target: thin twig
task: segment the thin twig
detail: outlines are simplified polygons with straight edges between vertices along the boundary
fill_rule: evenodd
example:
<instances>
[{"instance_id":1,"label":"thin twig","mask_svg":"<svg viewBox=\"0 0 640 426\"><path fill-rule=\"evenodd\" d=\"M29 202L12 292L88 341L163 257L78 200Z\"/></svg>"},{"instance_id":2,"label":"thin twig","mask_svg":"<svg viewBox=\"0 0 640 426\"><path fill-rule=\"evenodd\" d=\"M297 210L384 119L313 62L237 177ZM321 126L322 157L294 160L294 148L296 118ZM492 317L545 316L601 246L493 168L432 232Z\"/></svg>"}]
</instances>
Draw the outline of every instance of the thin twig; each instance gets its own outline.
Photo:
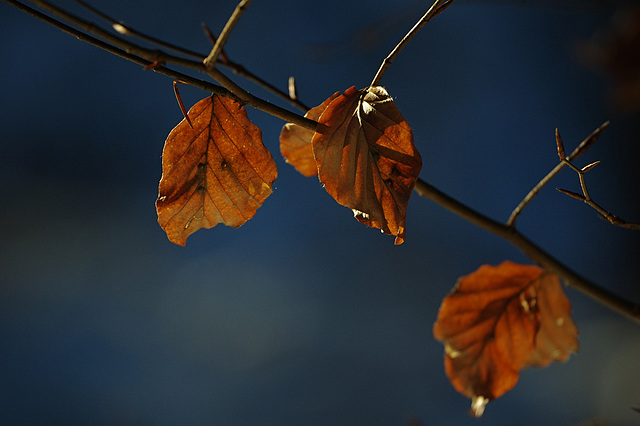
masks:
<instances>
[{"instance_id":1,"label":"thin twig","mask_svg":"<svg viewBox=\"0 0 640 426\"><path fill-rule=\"evenodd\" d=\"M419 179L414 188L416 193L433 201L477 226L486 230L508 241L519 249L529 258L544 268L556 274L563 279L565 283L600 303L640 324L640 306L618 296L584 278L563 264L532 242L522 234L512 227L498 222L478 212L458 201L429 184Z\"/></svg>"},{"instance_id":2,"label":"thin twig","mask_svg":"<svg viewBox=\"0 0 640 426\"><path fill-rule=\"evenodd\" d=\"M75 0L93 13L108 22L117 31L121 34L137 38L197 59L191 60L177 56L158 50L145 49L111 33L98 26L68 12L44 0L31 0L36 4L75 26L129 52L133 53L158 63L163 62L191 68L206 73L206 68L203 63L204 55L145 34L121 23L114 18L107 15L81 0ZM219 63L232 70L236 74L260 86L287 101L293 106L304 112L310 108L297 99L291 99L286 92L257 76L238 63L231 61L227 59ZM19 2L3 0L12 5Z\"/></svg>"},{"instance_id":3,"label":"thin twig","mask_svg":"<svg viewBox=\"0 0 640 426\"><path fill-rule=\"evenodd\" d=\"M202 54L159 39L140 32L119 21L99 10L82 0L73 0L77 3L92 13L109 23L116 32L123 35L134 37L187 56L202 60L203 56Z\"/></svg>"},{"instance_id":4,"label":"thin twig","mask_svg":"<svg viewBox=\"0 0 640 426\"><path fill-rule=\"evenodd\" d=\"M175 56L170 55L158 49L148 49L133 43L97 25L67 11L45 0L31 0L31 2L46 11L58 17L65 22L78 28L89 34L93 34L102 40L120 48L131 54L156 62L170 62L177 65L204 71L201 64L195 61ZM20 2L12 0L4 0L14 5Z\"/></svg>"},{"instance_id":5,"label":"thin twig","mask_svg":"<svg viewBox=\"0 0 640 426\"><path fill-rule=\"evenodd\" d=\"M204 21L201 25L202 28L210 42L212 46L212 47L216 45L217 39L206 24ZM229 60L224 49L221 49L219 55L217 59L217 61L223 64L227 64Z\"/></svg>"},{"instance_id":6,"label":"thin twig","mask_svg":"<svg viewBox=\"0 0 640 426\"><path fill-rule=\"evenodd\" d=\"M423 16L383 61L374 78L370 86L377 86L388 68L399 53L420 29L428 22L452 4L454 0L436 0L433 4Z\"/></svg>"},{"instance_id":7,"label":"thin twig","mask_svg":"<svg viewBox=\"0 0 640 426\"><path fill-rule=\"evenodd\" d=\"M556 189L565 194L582 201L597 211L601 217L605 219L610 223L614 225L629 229L640 230L640 224L628 222L606 210L594 201L589 194L586 183L585 173L597 165L599 161L590 164L582 168L576 167L567 157L562 162L578 174L582 193L582 195L563 189L557 188Z\"/></svg>"},{"instance_id":8,"label":"thin twig","mask_svg":"<svg viewBox=\"0 0 640 426\"><path fill-rule=\"evenodd\" d=\"M248 100L239 99L225 88L209 82L195 78L163 66L152 66L150 70L165 75L208 92L231 98L281 119L315 131L318 126L317 122L287 110L250 94ZM3 0L22 11L43 21L81 40L122 58L145 67L155 64L154 62L107 43L55 19L16 0Z\"/></svg>"},{"instance_id":9,"label":"thin twig","mask_svg":"<svg viewBox=\"0 0 640 426\"><path fill-rule=\"evenodd\" d=\"M205 58L203 62L207 69L213 69L217 61L219 55L225 45L228 38L239 19L246 9L250 5L253 0L241 0L235 9L216 41L209 55Z\"/></svg>"},{"instance_id":10,"label":"thin twig","mask_svg":"<svg viewBox=\"0 0 640 426\"><path fill-rule=\"evenodd\" d=\"M215 68L219 56L223 50L224 46L232 31L241 16L253 0L241 0L230 17L218 38L216 40L210 54L202 61L208 74L239 98L246 102L251 95L225 75Z\"/></svg>"},{"instance_id":11,"label":"thin twig","mask_svg":"<svg viewBox=\"0 0 640 426\"><path fill-rule=\"evenodd\" d=\"M565 154L564 145L557 129L556 130L556 144L560 161L549 173L537 183L512 212L507 222L507 226L511 227L515 227L516 220L525 207L556 174L566 165L564 162ZM580 156L595 142L610 123L608 120L599 127L582 141L571 154L567 157L570 161Z\"/></svg>"}]
</instances>

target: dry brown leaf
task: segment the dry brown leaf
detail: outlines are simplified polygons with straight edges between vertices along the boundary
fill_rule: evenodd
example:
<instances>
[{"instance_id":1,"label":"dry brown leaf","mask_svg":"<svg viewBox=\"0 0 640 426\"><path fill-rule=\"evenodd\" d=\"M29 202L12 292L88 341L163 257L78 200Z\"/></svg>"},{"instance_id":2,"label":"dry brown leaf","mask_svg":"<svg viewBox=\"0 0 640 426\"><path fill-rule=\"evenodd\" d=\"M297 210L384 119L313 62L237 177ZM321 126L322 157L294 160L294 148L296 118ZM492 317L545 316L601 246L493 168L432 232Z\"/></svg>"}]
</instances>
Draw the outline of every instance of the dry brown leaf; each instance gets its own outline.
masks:
<instances>
[{"instance_id":1,"label":"dry brown leaf","mask_svg":"<svg viewBox=\"0 0 640 426\"><path fill-rule=\"evenodd\" d=\"M540 279L541 283L537 286L537 303L539 326L536 338L536 348L527 361L524 366L545 367L553 361L563 362L567 360L571 354L578 351L578 330L570 315L571 306L559 280L552 274L544 274Z\"/></svg>"},{"instance_id":2,"label":"dry brown leaf","mask_svg":"<svg viewBox=\"0 0 640 426\"><path fill-rule=\"evenodd\" d=\"M317 165L313 153L311 141L314 134L313 131L292 123L286 123L283 127L280 137L280 147L281 153L287 162L295 167L304 176L309 177L317 175ZM305 117L315 121L319 119L322 113L331 102L331 101L341 94L337 92L327 99L320 105L310 109L305 115Z\"/></svg>"},{"instance_id":3,"label":"dry brown leaf","mask_svg":"<svg viewBox=\"0 0 640 426\"><path fill-rule=\"evenodd\" d=\"M187 113L194 127L192 129L184 118L170 133L165 143L162 162L163 172L159 187L159 194L156 204L159 223L166 233L170 241L183 246L188 236L201 228L210 228L220 223L237 228L255 215L256 211L272 192L272 185L277 176L277 168L271 155L262 142L260 129L248 120L245 108L233 100L215 95L201 100Z\"/></svg>"},{"instance_id":4,"label":"dry brown leaf","mask_svg":"<svg viewBox=\"0 0 640 426\"><path fill-rule=\"evenodd\" d=\"M357 220L371 227L380 229L385 233L396 236L395 244L403 244L405 237L405 220L408 201L422 166L421 157L414 145L411 129L384 88L377 86L359 91L352 87L332 100L317 121L328 128L324 133L315 133L312 140L313 152L317 164L318 176L328 193L340 204L352 209Z\"/></svg>"},{"instance_id":5,"label":"dry brown leaf","mask_svg":"<svg viewBox=\"0 0 640 426\"><path fill-rule=\"evenodd\" d=\"M570 304L557 277L536 266L518 264L507 261L498 266L483 266L473 273L459 279L453 290L443 301L433 330L435 338L445 344L445 371L455 389L472 399L472 411L477 416L481 416L487 403L503 394L515 386L521 369L530 366L546 366L552 361L563 361L578 349L577 329L570 315Z\"/></svg>"}]
</instances>

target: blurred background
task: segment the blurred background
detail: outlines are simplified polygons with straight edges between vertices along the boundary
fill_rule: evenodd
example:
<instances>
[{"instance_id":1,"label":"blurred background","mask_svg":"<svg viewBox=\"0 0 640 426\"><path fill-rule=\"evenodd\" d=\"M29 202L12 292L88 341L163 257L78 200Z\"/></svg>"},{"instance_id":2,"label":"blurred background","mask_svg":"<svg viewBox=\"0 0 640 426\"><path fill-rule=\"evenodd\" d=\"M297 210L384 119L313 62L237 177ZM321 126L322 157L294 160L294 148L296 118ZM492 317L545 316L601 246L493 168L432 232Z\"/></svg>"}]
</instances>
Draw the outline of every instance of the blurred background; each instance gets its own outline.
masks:
<instances>
[{"instance_id":1,"label":"blurred background","mask_svg":"<svg viewBox=\"0 0 640 426\"><path fill-rule=\"evenodd\" d=\"M640 423L640 366L640 327L568 288L580 334L581 351L564 364L524 371L516 388L489 405L481 421L468 417L469 400L454 390L443 373L443 348L430 332L440 303L460 276L506 259L530 263L517 249L414 193L409 205L406 243L395 247L392 238L358 223L349 210L336 204L315 178L304 178L282 160L277 143L283 121L249 109L280 169L273 194L248 223L236 230L220 226L191 235L185 248L170 243L157 223L155 208L164 138L182 118L169 79L92 47L3 3L0 7L0 221L0 423L5 424L426 425L476 424L521 425L627 425ZM458 1L424 28L398 57L382 81L411 126L423 159L422 178L481 212L503 222L522 198L557 162L554 129L559 128L568 152L607 119L613 123L577 165L603 161L587 175L591 196L604 207L627 220L639 222L640 158L640 51L638 10L619 2L579 1ZM410 0L294 1L255 1L239 22L226 47L229 58L284 90L289 76L295 75L301 100L312 107L339 89L367 86L386 55L427 8L427 2ZM526 235L579 273L631 300L640 301L640 233L611 226L585 204L554 191L555 186L579 192L578 176L565 169L522 214L517 225ZM211 49L200 23L219 33L237 3L233 1L115 0L93 5L138 30L206 54ZM180 87L187 108L207 95L196 88ZM238 77L247 90L285 107L277 97ZM57 4L87 16L68 0Z\"/></svg>"}]
</instances>

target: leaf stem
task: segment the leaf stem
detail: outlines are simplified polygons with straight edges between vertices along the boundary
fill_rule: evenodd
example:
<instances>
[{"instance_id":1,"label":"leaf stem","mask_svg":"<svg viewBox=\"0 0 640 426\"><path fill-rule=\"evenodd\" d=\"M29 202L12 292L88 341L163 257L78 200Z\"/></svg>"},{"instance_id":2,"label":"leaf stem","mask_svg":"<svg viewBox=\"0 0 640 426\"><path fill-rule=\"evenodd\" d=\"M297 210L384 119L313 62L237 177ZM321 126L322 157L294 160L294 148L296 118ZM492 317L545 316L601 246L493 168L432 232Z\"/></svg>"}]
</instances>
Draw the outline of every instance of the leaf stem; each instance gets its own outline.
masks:
<instances>
[{"instance_id":1,"label":"leaf stem","mask_svg":"<svg viewBox=\"0 0 640 426\"><path fill-rule=\"evenodd\" d=\"M511 226L496 221L467 206L422 180L418 179L414 189L421 196L429 199L477 226L486 230L508 241L523 252L530 259L546 269L556 274L563 279L565 283L605 306L639 324L640 324L640 306L618 296L584 278L556 259Z\"/></svg>"},{"instance_id":2,"label":"leaf stem","mask_svg":"<svg viewBox=\"0 0 640 426\"><path fill-rule=\"evenodd\" d=\"M435 0L435 1L425 14L403 38L383 61L374 78L369 86L378 86L384 74L395 58L400 52L425 24L444 10L455 1L453 0Z\"/></svg>"}]
</instances>

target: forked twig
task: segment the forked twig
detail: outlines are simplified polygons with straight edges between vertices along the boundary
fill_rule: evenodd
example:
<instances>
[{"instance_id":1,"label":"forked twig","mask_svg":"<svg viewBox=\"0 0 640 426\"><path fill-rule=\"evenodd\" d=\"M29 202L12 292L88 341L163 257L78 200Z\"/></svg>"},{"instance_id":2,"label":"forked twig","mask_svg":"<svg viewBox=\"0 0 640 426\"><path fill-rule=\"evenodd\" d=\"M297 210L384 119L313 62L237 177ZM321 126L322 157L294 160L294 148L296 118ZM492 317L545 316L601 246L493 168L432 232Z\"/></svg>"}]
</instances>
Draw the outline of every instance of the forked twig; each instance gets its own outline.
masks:
<instances>
[{"instance_id":1,"label":"forked twig","mask_svg":"<svg viewBox=\"0 0 640 426\"><path fill-rule=\"evenodd\" d=\"M510 227L515 227L515 223L519 215L527 205L540 191L566 164L563 160L565 156L564 146L558 130L556 128L556 143L558 150L558 154L560 158L560 162L542 179L530 191L512 212L506 224ZM585 152L599 137L603 131L610 123L608 120L599 127L582 141L571 154L567 157L569 161L577 158Z\"/></svg>"},{"instance_id":2,"label":"forked twig","mask_svg":"<svg viewBox=\"0 0 640 426\"><path fill-rule=\"evenodd\" d=\"M241 0L230 17L218 38L216 40L210 54L202 61L208 74L239 98L244 102L248 102L251 97L251 95L225 75L215 68L219 56L223 50L224 46L232 31L241 16L253 0Z\"/></svg>"},{"instance_id":3,"label":"forked twig","mask_svg":"<svg viewBox=\"0 0 640 426\"><path fill-rule=\"evenodd\" d=\"M601 217L605 219L611 224L625 228L636 230L640 230L640 224L628 222L604 209L592 199L588 191L585 178L585 173L600 163L599 160L581 168L576 167L566 156L562 162L578 174L582 193L582 195L565 189L555 188L559 191L571 197L582 201L597 211Z\"/></svg>"},{"instance_id":4,"label":"forked twig","mask_svg":"<svg viewBox=\"0 0 640 426\"><path fill-rule=\"evenodd\" d=\"M212 46L215 46L217 39L207 25L203 22L201 25L202 28L210 42ZM217 61L218 61L223 64L228 64L229 60L229 59L224 50L225 49L221 49Z\"/></svg>"},{"instance_id":5,"label":"forked twig","mask_svg":"<svg viewBox=\"0 0 640 426\"><path fill-rule=\"evenodd\" d=\"M137 45L119 37L97 26L67 12L43 0L31 0L35 3L66 21L75 25L87 32L95 35L125 50L156 62L166 62L194 69L203 72L207 72L206 68L203 63L205 55L165 41L136 30L129 26L125 26L122 22L104 13L82 0L74 0L95 15L109 23L114 30L120 34L140 39L156 45L196 59L191 60L177 56L158 50L145 49ZM305 113L310 108L299 100L290 98L286 92L259 77L241 65L232 61L221 51L219 59L220 64L232 70L235 74L247 79L282 98ZM205 25L203 27L205 32L214 45L216 40ZM4 0L14 5L19 2Z\"/></svg>"},{"instance_id":6,"label":"forked twig","mask_svg":"<svg viewBox=\"0 0 640 426\"><path fill-rule=\"evenodd\" d=\"M233 13L217 39L209 55L204 59L203 63L207 69L214 69L217 59L233 29L241 16L251 3L254 0L241 0L239 4L236 7Z\"/></svg>"},{"instance_id":7,"label":"forked twig","mask_svg":"<svg viewBox=\"0 0 640 426\"><path fill-rule=\"evenodd\" d=\"M370 86L377 86L388 68L399 53L420 29L434 17L443 11L452 4L454 0L435 0L435 1L425 14L403 38L383 61L374 78Z\"/></svg>"},{"instance_id":8,"label":"forked twig","mask_svg":"<svg viewBox=\"0 0 640 426\"><path fill-rule=\"evenodd\" d=\"M168 55L156 50L146 49L99 28L94 24L89 23L43 0L31 0L35 3L55 14L73 25L82 29L82 31L28 6L17 0L2 0L5 2L28 14L49 24L58 29L94 46L120 57L145 67L150 67L153 71L221 96L230 97L269 114L311 130L316 130L318 123L303 116L292 112L255 96L250 95L249 100L239 99L227 89L207 81L201 80L188 75L160 65L159 62L170 62L204 71L204 64ZM88 34L97 32L100 38L94 37ZM283 96L288 99L287 95Z\"/></svg>"}]
</instances>

